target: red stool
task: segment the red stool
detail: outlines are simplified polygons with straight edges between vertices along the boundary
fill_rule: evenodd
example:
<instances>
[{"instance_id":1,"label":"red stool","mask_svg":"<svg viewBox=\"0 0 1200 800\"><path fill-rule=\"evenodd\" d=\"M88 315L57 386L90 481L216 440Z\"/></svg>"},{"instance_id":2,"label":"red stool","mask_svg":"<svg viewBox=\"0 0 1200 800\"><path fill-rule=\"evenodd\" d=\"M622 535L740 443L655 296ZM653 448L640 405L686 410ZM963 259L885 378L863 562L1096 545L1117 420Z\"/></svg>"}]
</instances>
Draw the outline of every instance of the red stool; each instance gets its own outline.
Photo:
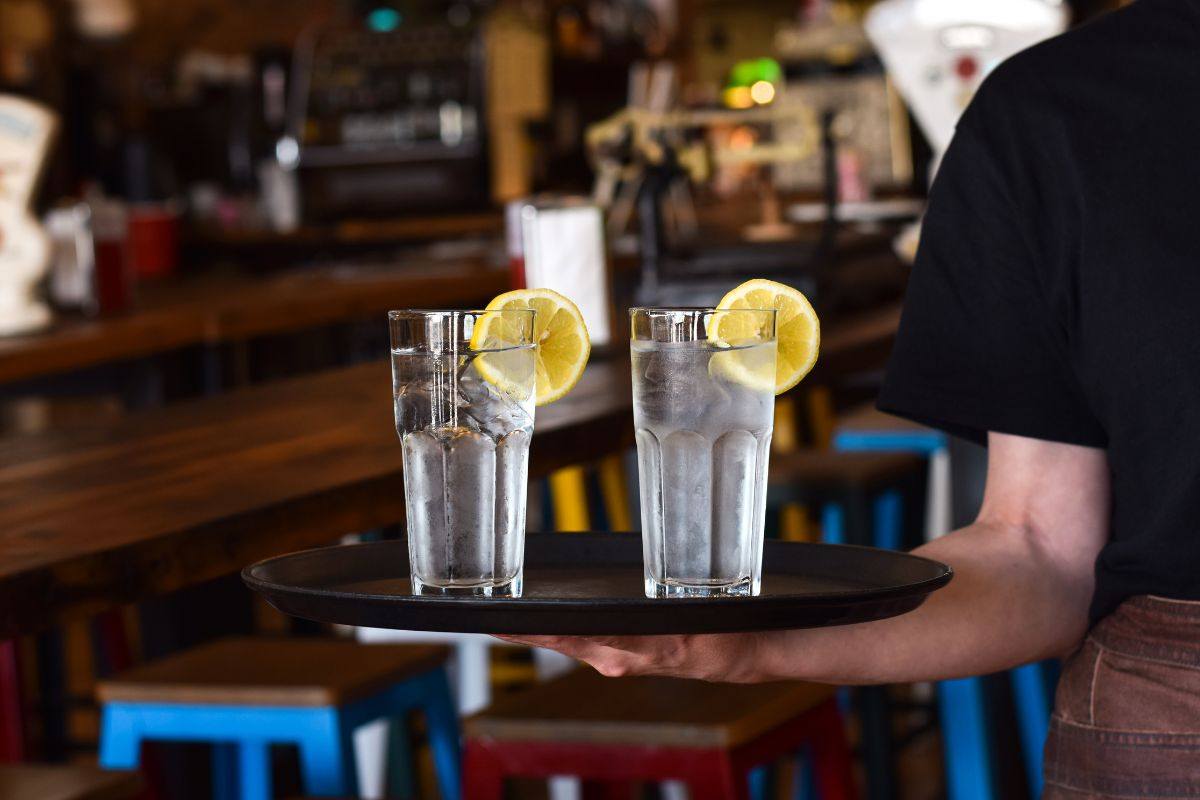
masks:
<instances>
[{"instance_id":1,"label":"red stool","mask_svg":"<svg viewBox=\"0 0 1200 800\"><path fill-rule=\"evenodd\" d=\"M557 679L501 698L488 709L466 721L465 796L475 800L501 800L504 778L570 775L610 785L615 790L622 783L680 780L688 785L693 800L749 799L749 771L807 749L821 800L848 800L856 797L850 753L832 687L802 683L735 685L665 678L606 679L585 668Z\"/></svg>"}]
</instances>

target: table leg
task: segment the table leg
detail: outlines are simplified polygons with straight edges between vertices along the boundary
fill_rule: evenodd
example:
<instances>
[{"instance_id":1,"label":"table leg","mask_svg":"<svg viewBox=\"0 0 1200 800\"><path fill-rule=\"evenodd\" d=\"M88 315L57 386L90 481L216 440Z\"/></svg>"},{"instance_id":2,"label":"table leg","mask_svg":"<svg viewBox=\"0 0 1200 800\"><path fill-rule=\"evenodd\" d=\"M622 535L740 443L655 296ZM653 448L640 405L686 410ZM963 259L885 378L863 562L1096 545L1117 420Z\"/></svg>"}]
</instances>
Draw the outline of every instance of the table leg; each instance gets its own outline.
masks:
<instances>
[{"instance_id":1,"label":"table leg","mask_svg":"<svg viewBox=\"0 0 1200 800\"><path fill-rule=\"evenodd\" d=\"M464 795L474 800L502 800L503 793L504 773L500 760L483 745L478 742L468 740L465 748L464 759Z\"/></svg>"},{"instance_id":2,"label":"table leg","mask_svg":"<svg viewBox=\"0 0 1200 800\"><path fill-rule=\"evenodd\" d=\"M891 800L896 794L893 767L893 752L890 722L890 704L886 686L871 686L858 689L859 715L862 727L863 758L867 776L867 797L871 800Z\"/></svg>"}]
</instances>

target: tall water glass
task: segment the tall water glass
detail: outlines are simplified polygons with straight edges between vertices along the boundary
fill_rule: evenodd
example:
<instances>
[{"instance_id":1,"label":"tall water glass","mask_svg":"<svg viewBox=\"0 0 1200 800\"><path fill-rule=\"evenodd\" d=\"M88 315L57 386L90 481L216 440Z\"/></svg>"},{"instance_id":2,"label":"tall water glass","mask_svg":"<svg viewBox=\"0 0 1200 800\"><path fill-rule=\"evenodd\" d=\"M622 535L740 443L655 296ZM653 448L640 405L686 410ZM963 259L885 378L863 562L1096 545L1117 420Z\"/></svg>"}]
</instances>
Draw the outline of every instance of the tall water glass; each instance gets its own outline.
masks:
<instances>
[{"instance_id":1,"label":"tall water glass","mask_svg":"<svg viewBox=\"0 0 1200 800\"><path fill-rule=\"evenodd\" d=\"M520 597L522 587L528 456L534 423L535 361L532 309L496 311L389 311L395 423L402 445L412 590L416 594L464 595ZM504 345L492 340L471 348L472 333L491 315L503 315Z\"/></svg>"},{"instance_id":2,"label":"tall water glass","mask_svg":"<svg viewBox=\"0 0 1200 800\"><path fill-rule=\"evenodd\" d=\"M775 310L661 309L637 308L630 311L634 417L638 453L646 596L655 597L758 595L760 590L768 455L773 426L776 323Z\"/></svg>"}]
</instances>

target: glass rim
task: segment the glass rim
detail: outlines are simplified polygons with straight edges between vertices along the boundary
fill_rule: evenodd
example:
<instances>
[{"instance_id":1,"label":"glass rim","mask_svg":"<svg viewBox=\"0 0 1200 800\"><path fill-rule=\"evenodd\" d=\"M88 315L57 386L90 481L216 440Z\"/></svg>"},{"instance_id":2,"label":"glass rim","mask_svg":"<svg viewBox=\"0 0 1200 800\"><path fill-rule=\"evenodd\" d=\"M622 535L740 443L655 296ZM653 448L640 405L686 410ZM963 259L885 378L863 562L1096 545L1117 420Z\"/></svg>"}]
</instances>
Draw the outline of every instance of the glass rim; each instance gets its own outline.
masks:
<instances>
[{"instance_id":1,"label":"glass rim","mask_svg":"<svg viewBox=\"0 0 1200 800\"><path fill-rule=\"evenodd\" d=\"M530 308L505 308L503 309L452 310L424 309L406 309L388 310L387 315L389 320L409 318L481 316L495 314L537 314L536 309Z\"/></svg>"},{"instance_id":2,"label":"glass rim","mask_svg":"<svg viewBox=\"0 0 1200 800\"><path fill-rule=\"evenodd\" d=\"M683 313L687 314L708 313L739 313L746 312L761 313L768 312L778 314L778 309L770 308L731 308L709 307L653 307L643 306L641 307L631 307L628 311L630 316L640 313L647 314L656 314Z\"/></svg>"}]
</instances>

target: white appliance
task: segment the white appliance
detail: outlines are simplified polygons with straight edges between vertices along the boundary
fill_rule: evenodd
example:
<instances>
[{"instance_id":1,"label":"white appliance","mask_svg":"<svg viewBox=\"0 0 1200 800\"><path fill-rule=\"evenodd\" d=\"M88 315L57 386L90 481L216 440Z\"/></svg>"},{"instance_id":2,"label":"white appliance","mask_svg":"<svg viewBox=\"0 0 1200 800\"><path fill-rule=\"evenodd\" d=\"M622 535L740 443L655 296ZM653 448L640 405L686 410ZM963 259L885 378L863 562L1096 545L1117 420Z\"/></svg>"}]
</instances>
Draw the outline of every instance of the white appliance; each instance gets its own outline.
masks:
<instances>
[{"instance_id":1,"label":"white appliance","mask_svg":"<svg viewBox=\"0 0 1200 800\"><path fill-rule=\"evenodd\" d=\"M48 268L50 257L50 240L30 210L33 194L57 125L55 115L46 108L25 99L0 94L0 336L44 328L51 320L50 310L38 296L38 287Z\"/></svg>"}]
</instances>

